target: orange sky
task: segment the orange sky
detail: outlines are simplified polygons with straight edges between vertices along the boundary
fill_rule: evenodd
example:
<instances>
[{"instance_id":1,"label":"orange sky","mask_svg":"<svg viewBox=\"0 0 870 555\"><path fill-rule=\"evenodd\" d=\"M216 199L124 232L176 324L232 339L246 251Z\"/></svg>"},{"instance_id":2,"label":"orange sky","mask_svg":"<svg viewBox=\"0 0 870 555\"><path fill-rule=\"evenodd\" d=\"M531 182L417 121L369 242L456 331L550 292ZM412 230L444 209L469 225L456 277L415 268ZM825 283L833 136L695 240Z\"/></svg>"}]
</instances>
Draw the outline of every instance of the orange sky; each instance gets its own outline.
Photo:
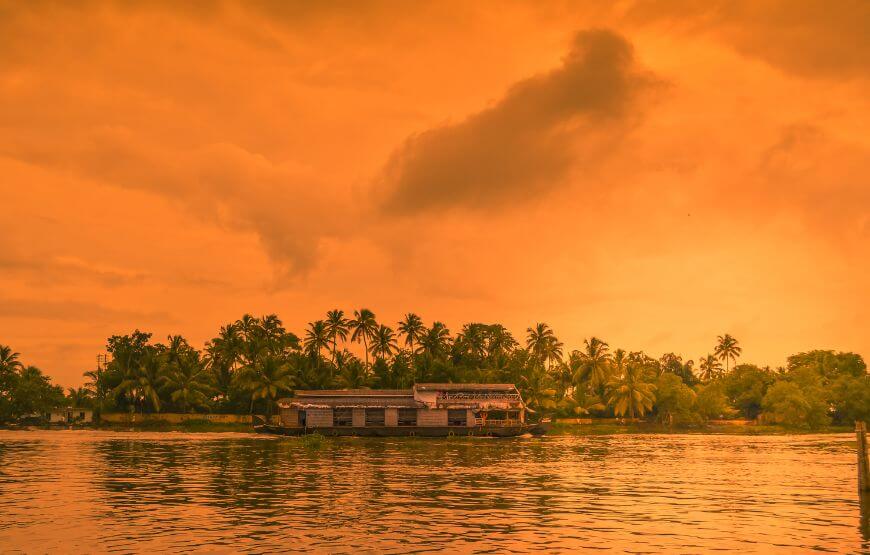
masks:
<instances>
[{"instance_id":1,"label":"orange sky","mask_svg":"<svg viewBox=\"0 0 870 555\"><path fill-rule=\"evenodd\" d=\"M710 350L717 334L729 332L742 341L745 359L778 366L791 353L818 347L870 353L870 182L870 1L752 1L579 3L575 2L192 2L0 2L0 339L65 385L79 385L109 335L141 328L161 337L181 332L197 346L242 313L276 313L297 333L328 309L368 307L389 324L410 310L456 329L465 321L503 322L520 337L528 325L546 320L570 348L594 334L619 347L696 358Z\"/></svg>"}]
</instances>

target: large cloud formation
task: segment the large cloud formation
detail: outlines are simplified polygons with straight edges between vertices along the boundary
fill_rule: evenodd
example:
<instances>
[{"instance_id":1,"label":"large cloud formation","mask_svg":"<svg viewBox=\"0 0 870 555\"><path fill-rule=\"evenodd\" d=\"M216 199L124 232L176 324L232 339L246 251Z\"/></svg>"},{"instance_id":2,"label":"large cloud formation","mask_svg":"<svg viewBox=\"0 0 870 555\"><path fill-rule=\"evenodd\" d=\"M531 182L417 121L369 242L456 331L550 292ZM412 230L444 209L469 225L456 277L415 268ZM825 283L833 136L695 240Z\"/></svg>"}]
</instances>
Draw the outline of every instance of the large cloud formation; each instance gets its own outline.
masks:
<instances>
[{"instance_id":1,"label":"large cloud formation","mask_svg":"<svg viewBox=\"0 0 870 555\"><path fill-rule=\"evenodd\" d=\"M616 133L635 115L636 97L652 83L652 78L637 68L631 45L621 36L605 29L578 32L570 51L559 69L515 83L498 103L456 124L435 128L412 137L392 155L383 175L388 192L384 207L389 212L410 212L459 206L481 208L531 196L557 186L568 169L579 160L591 163L607 152L597 151L594 156L585 156L577 144L586 135L597 135L595 145L612 144L606 136L603 141L600 132Z\"/></svg>"}]
</instances>

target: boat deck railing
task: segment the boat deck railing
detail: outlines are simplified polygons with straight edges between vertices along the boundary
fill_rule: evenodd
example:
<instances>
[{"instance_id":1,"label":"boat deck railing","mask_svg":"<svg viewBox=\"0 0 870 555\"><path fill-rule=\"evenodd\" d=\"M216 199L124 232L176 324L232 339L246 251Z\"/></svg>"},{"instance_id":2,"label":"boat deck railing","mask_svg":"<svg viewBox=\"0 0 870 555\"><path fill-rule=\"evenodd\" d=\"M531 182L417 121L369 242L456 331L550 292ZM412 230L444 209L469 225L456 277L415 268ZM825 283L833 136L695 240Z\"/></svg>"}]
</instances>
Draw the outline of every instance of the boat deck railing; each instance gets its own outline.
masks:
<instances>
[{"instance_id":1,"label":"boat deck railing","mask_svg":"<svg viewBox=\"0 0 870 555\"><path fill-rule=\"evenodd\" d=\"M479 426L484 426L482 425L500 427L519 426L523 424L519 419L487 419L475 418L475 424Z\"/></svg>"}]
</instances>

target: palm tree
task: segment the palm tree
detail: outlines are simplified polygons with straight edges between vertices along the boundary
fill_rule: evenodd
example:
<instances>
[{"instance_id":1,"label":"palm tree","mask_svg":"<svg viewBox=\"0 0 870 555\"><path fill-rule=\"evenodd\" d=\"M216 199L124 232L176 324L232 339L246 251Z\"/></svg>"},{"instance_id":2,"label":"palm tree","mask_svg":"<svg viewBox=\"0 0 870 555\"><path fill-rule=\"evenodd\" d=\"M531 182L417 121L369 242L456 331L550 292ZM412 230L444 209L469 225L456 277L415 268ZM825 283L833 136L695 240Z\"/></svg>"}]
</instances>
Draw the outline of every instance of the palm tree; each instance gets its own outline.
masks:
<instances>
[{"instance_id":1,"label":"palm tree","mask_svg":"<svg viewBox=\"0 0 870 555\"><path fill-rule=\"evenodd\" d=\"M370 378L368 367L361 363L358 358L351 356L341 367L338 377L339 381L343 388L357 389L367 385Z\"/></svg>"},{"instance_id":2,"label":"palm tree","mask_svg":"<svg viewBox=\"0 0 870 555\"><path fill-rule=\"evenodd\" d=\"M588 382L593 389L599 389L608 381L609 371L610 355L608 351L609 347L607 343L593 336L591 339L584 340L585 347L583 351L579 353L579 364L573 380L578 383L584 381Z\"/></svg>"},{"instance_id":3,"label":"palm tree","mask_svg":"<svg viewBox=\"0 0 870 555\"><path fill-rule=\"evenodd\" d=\"M86 407L91 407L93 402L93 396L90 390L85 387L74 388L70 387L67 391L67 399L69 406L73 408Z\"/></svg>"},{"instance_id":4,"label":"palm tree","mask_svg":"<svg viewBox=\"0 0 870 555\"><path fill-rule=\"evenodd\" d=\"M410 352L414 354L414 344L420 340L426 330L421 318L416 313L407 313L402 321L399 322L398 327L399 334L405 336L405 343L409 348Z\"/></svg>"},{"instance_id":5,"label":"palm tree","mask_svg":"<svg viewBox=\"0 0 870 555\"><path fill-rule=\"evenodd\" d=\"M540 364L533 364L528 371L522 378L522 388L523 396L527 403L537 409L553 409L556 405L554 398L556 393L555 385L551 377Z\"/></svg>"},{"instance_id":6,"label":"palm tree","mask_svg":"<svg viewBox=\"0 0 870 555\"><path fill-rule=\"evenodd\" d=\"M608 404L612 407L616 416L623 416L627 413L630 419L634 419L636 415L643 416L647 411L651 410L655 402L655 385L646 381L646 369L643 365L636 363L628 363L621 374L614 376L608 383Z\"/></svg>"},{"instance_id":7,"label":"palm tree","mask_svg":"<svg viewBox=\"0 0 870 555\"><path fill-rule=\"evenodd\" d=\"M457 336L454 345L454 353L464 356L474 358L474 365L479 365L487 355L488 326L480 323L471 323L463 326L462 330Z\"/></svg>"},{"instance_id":8,"label":"palm tree","mask_svg":"<svg viewBox=\"0 0 870 555\"><path fill-rule=\"evenodd\" d=\"M4 345L0 345L0 375L11 373L22 367L22 364L19 359L20 355L19 353L12 351L11 347Z\"/></svg>"},{"instance_id":9,"label":"palm tree","mask_svg":"<svg viewBox=\"0 0 870 555\"><path fill-rule=\"evenodd\" d=\"M490 359L494 359L511 353L518 345L518 343L510 332L502 324L494 324L489 326L487 350Z\"/></svg>"},{"instance_id":10,"label":"palm tree","mask_svg":"<svg viewBox=\"0 0 870 555\"><path fill-rule=\"evenodd\" d=\"M168 364L162 377L161 382L165 390L169 392L172 402L177 404L185 414L189 409L205 407L208 402L208 396L213 391L209 383L209 377L206 366L200 359L198 351L190 350Z\"/></svg>"},{"instance_id":11,"label":"palm tree","mask_svg":"<svg viewBox=\"0 0 870 555\"><path fill-rule=\"evenodd\" d=\"M326 322L328 335L332 340L332 361L335 362L335 358L337 351L337 343L338 339L346 341L348 333L348 325L349 321L344 317L344 312L338 308L327 312Z\"/></svg>"},{"instance_id":12,"label":"palm tree","mask_svg":"<svg viewBox=\"0 0 870 555\"><path fill-rule=\"evenodd\" d=\"M294 382L290 365L273 354L266 354L252 364L242 367L237 376L237 380L240 386L251 394L250 411L253 415L254 402L258 399L266 399L268 403L267 407L268 415L271 416L273 403L281 393L289 391L292 387Z\"/></svg>"},{"instance_id":13,"label":"palm tree","mask_svg":"<svg viewBox=\"0 0 870 555\"><path fill-rule=\"evenodd\" d=\"M737 340L729 334L725 334L724 336L718 336L718 344L716 347L714 352L719 360L724 360L726 365L726 374L729 370L729 361L734 361L736 364L736 359L741 355L742 349L739 345Z\"/></svg>"},{"instance_id":14,"label":"palm tree","mask_svg":"<svg viewBox=\"0 0 870 555\"><path fill-rule=\"evenodd\" d=\"M354 312L354 319L349 322L350 329L352 329L351 341L356 342L363 341L367 367L369 364L368 356L369 354L368 343L377 330L378 326L373 312L368 309L364 308Z\"/></svg>"},{"instance_id":15,"label":"palm tree","mask_svg":"<svg viewBox=\"0 0 870 555\"><path fill-rule=\"evenodd\" d=\"M420 344L424 351L426 353L433 358L438 358L446 354L450 344L450 333L448 328L442 323L436 321L426 332L424 336L420 339Z\"/></svg>"},{"instance_id":16,"label":"palm tree","mask_svg":"<svg viewBox=\"0 0 870 555\"><path fill-rule=\"evenodd\" d=\"M138 370L138 390L141 397L145 400L150 401L152 408L155 412L160 412L161 408L160 396L158 390L163 374L164 360L155 347L148 347L145 351Z\"/></svg>"},{"instance_id":17,"label":"palm tree","mask_svg":"<svg viewBox=\"0 0 870 555\"><path fill-rule=\"evenodd\" d=\"M562 351L562 343L558 341L552 329L545 323L538 323L533 327L527 328L528 338L527 336L526 346L535 357L542 362L555 359L561 359Z\"/></svg>"},{"instance_id":18,"label":"palm tree","mask_svg":"<svg viewBox=\"0 0 870 555\"><path fill-rule=\"evenodd\" d=\"M393 330L385 325L380 325L373 336L371 349L373 356L387 360L394 352L398 350L398 345Z\"/></svg>"},{"instance_id":19,"label":"palm tree","mask_svg":"<svg viewBox=\"0 0 870 555\"><path fill-rule=\"evenodd\" d=\"M321 350L329 348L330 342L329 325L323 320L318 320L310 324L306 332L303 344L307 354L315 360L315 365L319 370L321 355Z\"/></svg>"},{"instance_id":20,"label":"palm tree","mask_svg":"<svg viewBox=\"0 0 870 555\"><path fill-rule=\"evenodd\" d=\"M708 382L718 376L722 369L721 363L716 358L713 354L708 354L700 359L699 367L700 371L700 379L705 382Z\"/></svg>"},{"instance_id":21,"label":"palm tree","mask_svg":"<svg viewBox=\"0 0 870 555\"><path fill-rule=\"evenodd\" d=\"M11 406L12 400L11 401L12 392L16 378L16 371L23 366L19 360L19 353L15 352L8 346L4 345L0 345L0 419L3 419L3 408Z\"/></svg>"}]
</instances>

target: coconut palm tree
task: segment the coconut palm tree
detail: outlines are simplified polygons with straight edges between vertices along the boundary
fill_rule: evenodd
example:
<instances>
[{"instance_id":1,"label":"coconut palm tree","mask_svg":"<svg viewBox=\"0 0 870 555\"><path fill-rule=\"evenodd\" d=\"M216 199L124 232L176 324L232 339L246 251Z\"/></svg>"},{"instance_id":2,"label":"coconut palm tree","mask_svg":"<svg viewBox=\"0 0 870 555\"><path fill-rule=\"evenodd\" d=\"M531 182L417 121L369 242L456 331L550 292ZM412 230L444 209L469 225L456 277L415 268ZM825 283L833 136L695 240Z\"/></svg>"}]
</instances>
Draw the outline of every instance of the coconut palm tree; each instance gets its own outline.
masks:
<instances>
[{"instance_id":1,"label":"coconut palm tree","mask_svg":"<svg viewBox=\"0 0 870 555\"><path fill-rule=\"evenodd\" d=\"M527 330L528 335L526 345L530 352L542 363L546 361L560 360L562 355L562 343L558 341L552 329L545 323L538 323L533 327L529 327Z\"/></svg>"},{"instance_id":2,"label":"coconut palm tree","mask_svg":"<svg viewBox=\"0 0 870 555\"><path fill-rule=\"evenodd\" d=\"M185 352L166 366L161 382L164 390L168 392L171 400L185 413L194 408L202 408L207 406L209 397L213 390L209 382L209 376L207 368L201 359L197 351L191 349Z\"/></svg>"},{"instance_id":3,"label":"coconut palm tree","mask_svg":"<svg viewBox=\"0 0 870 555\"><path fill-rule=\"evenodd\" d=\"M161 408L161 402L158 390L162 379L164 363L164 359L156 348L150 346L146 348L139 366L137 379L138 383L138 392L144 401L149 401L152 407L155 412L160 412Z\"/></svg>"},{"instance_id":4,"label":"coconut palm tree","mask_svg":"<svg viewBox=\"0 0 870 555\"><path fill-rule=\"evenodd\" d=\"M448 328L442 323L436 321L426 332L424 336L420 339L420 344L424 352L433 358L439 358L446 355L451 343L450 333Z\"/></svg>"},{"instance_id":5,"label":"coconut palm tree","mask_svg":"<svg viewBox=\"0 0 870 555\"><path fill-rule=\"evenodd\" d=\"M348 328L349 321L344 316L344 312L339 309L328 311L326 320L327 332L332 341L332 361L334 364L337 351L337 342L340 338L344 342L347 338L349 329Z\"/></svg>"},{"instance_id":6,"label":"coconut palm tree","mask_svg":"<svg viewBox=\"0 0 870 555\"><path fill-rule=\"evenodd\" d=\"M290 391L294 383L291 366L285 361L272 353L266 353L251 364L242 367L237 374L237 382L241 388L249 392L251 399L250 410L252 414L255 401L259 399L267 399L267 414L271 416L274 402L280 394Z\"/></svg>"},{"instance_id":7,"label":"coconut palm tree","mask_svg":"<svg viewBox=\"0 0 870 555\"><path fill-rule=\"evenodd\" d=\"M511 353L519 344L510 332L502 324L494 324L489 326L487 350L489 358L493 360Z\"/></svg>"},{"instance_id":8,"label":"coconut palm tree","mask_svg":"<svg viewBox=\"0 0 870 555\"><path fill-rule=\"evenodd\" d=\"M608 381L610 365L610 360L609 347L607 343L593 336L591 339L584 340L584 350L579 353L579 364L575 373L574 379L575 383L588 382L592 389L599 389Z\"/></svg>"},{"instance_id":9,"label":"coconut palm tree","mask_svg":"<svg viewBox=\"0 0 870 555\"><path fill-rule=\"evenodd\" d=\"M710 354L705 355L707 356L701 357L699 365L700 373L699 378L704 382L708 382L710 381L719 375L722 369L721 363L717 360L715 356Z\"/></svg>"},{"instance_id":10,"label":"coconut palm tree","mask_svg":"<svg viewBox=\"0 0 870 555\"><path fill-rule=\"evenodd\" d=\"M616 416L624 416L628 414L629 418L633 419L637 416L643 416L647 411L651 410L655 402L655 385L646 381L647 369L643 365L636 363L629 363L624 365L623 371L611 378L607 385L608 405L612 407Z\"/></svg>"},{"instance_id":11,"label":"coconut palm tree","mask_svg":"<svg viewBox=\"0 0 870 555\"><path fill-rule=\"evenodd\" d=\"M414 313L407 313L398 325L398 332L405 337L405 342L412 354L415 353L414 344L418 342L425 333L426 329L420 317Z\"/></svg>"},{"instance_id":12,"label":"coconut palm tree","mask_svg":"<svg viewBox=\"0 0 870 555\"><path fill-rule=\"evenodd\" d=\"M523 397L529 405L539 410L555 408L556 404L555 400L556 390L552 379L542 365L538 364L533 364L522 378L521 386Z\"/></svg>"},{"instance_id":13,"label":"coconut palm tree","mask_svg":"<svg viewBox=\"0 0 870 555\"><path fill-rule=\"evenodd\" d=\"M479 323L470 323L463 326L462 331L458 334L454 343L454 353L466 357L470 357L475 361L474 364L478 365L487 357L488 329L487 325Z\"/></svg>"},{"instance_id":14,"label":"coconut palm tree","mask_svg":"<svg viewBox=\"0 0 870 555\"><path fill-rule=\"evenodd\" d=\"M369 370L357 357L350 357L342 366L339 372L338 379L343 388L357 389L368 385L370 378Z\"/></svg>"},{"instance_id":15,"label":"coconut palm tree","mask_svg":"<svg viewBox=\"0 0 870 555\"><path fill-rule=\"evenodd\" d=\"M352 331L351 338L351 342L363 342L364 348L367 367L369 364L369 352L368 343L378 329L375 314L368 309L364 308L363 309L354 311L354 319L349 322L349 326Z\"/></svg>"},{"instance_id":16,"label":"coconut palm tree","mask_svg":"<svg viewBox=\"0 0 870 555\"><path fill-rule=\"evenodd\" d=\"M374 356L385 360L390 358L394 352L398 351L398 345L393 330L385 325L380 325L372 338L371 352Z\"/></svg>"},{"instance_id":17,"label":"coconut palm tree","mask_svg":"<svg viewBox=\"0 0 870 555\"><path fill-rule=\"evenodd\" d=\"M19 359L20 353L12 351L11 347L4 345L0 345L0 376L8 373L10 374L23 366Z\"/></svg>"},{"instance_id":18,"label":"coconut palm tree","mask_svg":"<svg viewBox=\"0 0 870 555\"><path fill-rule=\"evenodd\" d=\"M315 361L315 365L319 370L321 357L321 351L324 349L329 349L330 341L329 327L326 321L322 320L318 320L309 324L303 342L305 353Z\"/></svg>"},{"instance_id":19,"label":"coconut palm tree","mask_svg":"<svg viewBox=\"0 0 870 555\"><path fill-rule=\"evenodd\" d=\"M85 387L74 388L70 387L67 391L67 401L70 407L77 408L90 408L93 404L93 396L90 390Z\"/></svg>"},{"instance_id":20,"label":"coconut palm tree","mask_svg":"<svg viewBox=\"0 0 870 555\"><path fill-rule=\"evenodd\" d=\"M715 349L714 353L719 360L724 360L726 365L726 374L729 370L729 361L734 361L736 364L736 359L741 355L742 349L739 345L737 340L729 334L728 334L718 336L718 344Z\"/></svg>"}]
</instances>

